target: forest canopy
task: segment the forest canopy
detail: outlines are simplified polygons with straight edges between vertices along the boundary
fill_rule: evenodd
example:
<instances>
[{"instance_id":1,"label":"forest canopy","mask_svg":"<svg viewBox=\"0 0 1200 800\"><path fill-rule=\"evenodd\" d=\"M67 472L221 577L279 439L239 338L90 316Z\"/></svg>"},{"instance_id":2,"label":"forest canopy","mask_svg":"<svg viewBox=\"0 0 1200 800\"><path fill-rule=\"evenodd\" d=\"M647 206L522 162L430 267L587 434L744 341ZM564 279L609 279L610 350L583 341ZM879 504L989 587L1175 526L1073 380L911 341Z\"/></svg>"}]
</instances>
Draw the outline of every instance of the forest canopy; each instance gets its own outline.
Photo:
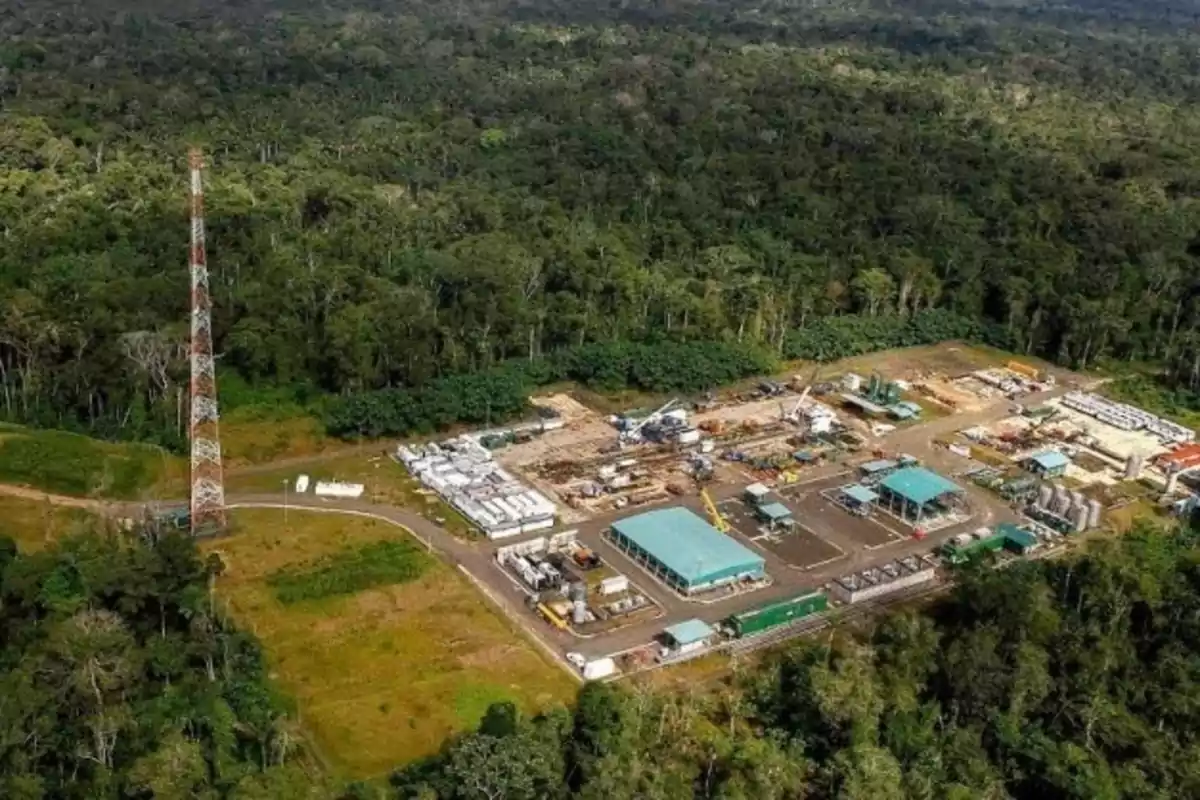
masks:
<instances>
[{"instance_id":1,"label":"forest canopy","mask_svg":"<svg viewBox=\"0 0 1200 800\"><path fill-rule=\"evenodd\" d=\"M597 343L702 342L750 346L785 357L804 351L814 322L848 314L869 318L938 309L1005 331L1015 347L1084 366L1103 358L1156 360L1184 386L1200 384L1200 210L1200 75L1194 3L992 4L943 0L846 0L822 5L628 2L403 2L39 0L0 7L0 418L104 435L178 442L187 314L186 148L200 144L209 154L207 203L218 365L250 387L306 397L422 387L430 381Z\"/></svg>"}]
</instances>

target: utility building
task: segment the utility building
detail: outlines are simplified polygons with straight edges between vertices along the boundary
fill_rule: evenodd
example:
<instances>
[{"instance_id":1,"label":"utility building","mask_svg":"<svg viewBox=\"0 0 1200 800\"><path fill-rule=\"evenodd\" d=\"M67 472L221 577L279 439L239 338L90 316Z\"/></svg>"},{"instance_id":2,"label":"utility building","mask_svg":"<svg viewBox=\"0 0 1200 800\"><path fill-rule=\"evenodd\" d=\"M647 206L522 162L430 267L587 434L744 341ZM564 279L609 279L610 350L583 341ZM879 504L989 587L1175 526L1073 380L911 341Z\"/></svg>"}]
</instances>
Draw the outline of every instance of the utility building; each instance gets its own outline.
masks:
<instances>
[{"instance_id":1,"label":"utility building","mask_svg":"<svg viewBox=\"0 0 1200 800\"><path fill-rule=\"evenodd\" d=\"M665 629L664 637L668 645L667 654L674 656L684 655L694 652L703 648L709 643L716 633L712 627L698 619L690 619Z\"/></svg>"},{"instance_id":2,"label":"utility building","mask_svg":"<svg viewBox=\"0 0 1200 800\"><path fill-rule=\"evenodd\" d=\"M791 509L779 502L771 502L760 506L756 509L756 513L760 520L764 522L772 529L790 528L795 523Z\"/></svg>"},{"instance_id":3,"label":"utility building","mask_svg":"<svg viewBox=\"0 0 1200 800\"><path fill-rule=\"evenodd\" d=\"M1026 469L1034 474L1044 478L1054 478L1064 476L1071 461L1060 451L1051 450L1035 454L1028 458L1025 463Z\"/></svg>"},{"instance_id":4,"label":"utility building","mask_svg":"<svg viewBox=\"0 0 1200 800\"><path fill-rule=\"evenodd\" d=\"M702 518L685 508L676 507L651 511L615 522L609 532L612 542L653 576L685 595L700 592L745 579L755 580L765 577L765 560L715 528Z\"/></svg>"},{"instance_id":5,"label":"utility building","mask_svg":"<svg viewBox=\"0 0 1200 800\"><path fill-rule=\"evenodd\" d=\"M911 524L918 524L924 519L939 513L955 503L962 490L951 481L923 467L909 467L892 472L880 484L880 504Z\"/></svg>"}]
</instances>

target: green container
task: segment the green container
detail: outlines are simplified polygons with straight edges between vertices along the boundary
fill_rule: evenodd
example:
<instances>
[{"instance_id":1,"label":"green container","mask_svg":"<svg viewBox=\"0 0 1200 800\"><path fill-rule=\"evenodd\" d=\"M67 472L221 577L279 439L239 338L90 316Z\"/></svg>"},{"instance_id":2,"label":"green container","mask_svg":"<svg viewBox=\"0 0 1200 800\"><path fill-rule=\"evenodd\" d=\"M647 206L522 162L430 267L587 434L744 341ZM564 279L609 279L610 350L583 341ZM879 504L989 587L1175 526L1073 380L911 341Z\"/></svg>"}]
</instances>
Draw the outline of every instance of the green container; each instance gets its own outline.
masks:
<instances>
[{"instance_id":1,"label":"green container","mask_svg":"<svg viewBox=\"0 0 1200 800\"><path fill-rule=\"evenodd\" d=\"M822 593L816 592L768 604L733 615L726 621L739 638L764 632L770 629L826 610L828 606L827 597Z\"/></svg>"},{"instance_id":2,"label":"green container","mask_svg":"<svg viewBox=\"0 0 1200 800\"><path fill-rule=\"evenodd\" d=\"M1004 548L1008 539L1004 534L996 533L981 540L976 540L961 546L949 543L943 548L943 553L951 563L961 563L966 561L975 554L986 551L997 552Z\"/></svg>"}]
</instances>

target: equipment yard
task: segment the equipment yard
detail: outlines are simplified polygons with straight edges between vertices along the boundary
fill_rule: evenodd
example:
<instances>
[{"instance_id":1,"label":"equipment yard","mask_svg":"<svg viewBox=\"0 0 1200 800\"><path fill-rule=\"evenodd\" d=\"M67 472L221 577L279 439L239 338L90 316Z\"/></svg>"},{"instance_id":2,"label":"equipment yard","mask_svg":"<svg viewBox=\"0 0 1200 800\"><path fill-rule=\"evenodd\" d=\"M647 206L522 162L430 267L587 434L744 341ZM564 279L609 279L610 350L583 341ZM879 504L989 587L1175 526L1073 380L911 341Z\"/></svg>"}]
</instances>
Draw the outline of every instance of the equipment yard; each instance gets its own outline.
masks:
<instances>
[{"instance_id":1,"label":"equipment yard","mask_svg":"<svg viewBox=\"0 0 1200 800\"><path fill-rule=\"evenodd\" d=\"M1167 469L1152 458L1178 451L1180 461L1200 470L1200 459L1181 447L1188 434L1135 409L1111 409L1079 393L1080 377L997 360L968 347L933 348L940 357L926 364L920 352L904 352L900 372L841 372L837 364L722 395L670 399L655 406L608 417L564 393L533 399L539 419L509 428L466 433L435 446L406 444L394 453L426 487L475 522L486 537L437 543L499 608L579 677L598 679L685 660L728 646L740 651L817 624L827 615L936 591L946 578L945 566L984 552L1010 559L1055 551L1073 533L1094 526L1107 510L1154 496L1143 480ZM1153 438L1158 448L1142 454L1121 449L1118 439Z\"/></svg>"},{"instance_id":2,"label":"equipment yard","mask_svg":"<svg viewBox=\"0 0 1200 800\"><path fill-rule=\"evenodd\" d=\"M955 541L961 553L980 531L1021 520L1020 506L963 476L988 466L965 447L947 447L960 429L995 424L1012 415L1012 402L1049 401L1079 385L1076 378L1061 372L1062 382L1019 363L1003 367L968 348L941 348L933 367L919 357L901 374L805 372L724 396L673 398L658 406L606 417L565 394L533 400L543 421L532 436L513 429L469 435L493 449L495 462L511 475L558 503L557 526L544 534L488 544L493 564L485 577L498 591L520 599L510 609L569 665L592 678L692 657L720 644L740 628L729 621L744 611L813 595L828 599L828 609L940 581L938 552ZM581 552L594 561L589 569L575 556ZM939 395L928 387L952 387Z\"/></svg>"}]
</instances>

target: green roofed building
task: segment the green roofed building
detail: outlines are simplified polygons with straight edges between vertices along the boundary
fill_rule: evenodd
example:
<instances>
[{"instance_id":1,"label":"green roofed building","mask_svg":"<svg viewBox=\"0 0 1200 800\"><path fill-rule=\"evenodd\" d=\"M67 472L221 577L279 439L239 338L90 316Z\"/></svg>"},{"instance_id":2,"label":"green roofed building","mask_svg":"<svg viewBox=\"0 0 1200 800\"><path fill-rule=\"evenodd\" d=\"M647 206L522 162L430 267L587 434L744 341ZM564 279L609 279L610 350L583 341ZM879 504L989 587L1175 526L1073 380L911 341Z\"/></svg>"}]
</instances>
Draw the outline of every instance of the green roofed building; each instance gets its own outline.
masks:
<instances>
[{"instance_id":1,"label":"green roofed building","mask_svg":"<svg viewBox=\"0 0 1200 800\"><path fill-rule=\"evenodd\" d=\"M681 593L691 594L743 579L758 579L765 576L765 560L687 509L678 507L650 511L615 522L609 532L612 542L651 574Z\"/></svg>"},{"instance_id":2,"label":"green roofed building","mask_svg":"<svg viewBox=\"0 0 1200 800\"><path fill-rule=\"evenodd\" d=\"M918 524L922 519L948 503L951 498L961 493L962 489L949 480L925 468L916 466L900 469L888 475L880 484L881 502L902 518Z\"/></svg>"}]
</instances>

